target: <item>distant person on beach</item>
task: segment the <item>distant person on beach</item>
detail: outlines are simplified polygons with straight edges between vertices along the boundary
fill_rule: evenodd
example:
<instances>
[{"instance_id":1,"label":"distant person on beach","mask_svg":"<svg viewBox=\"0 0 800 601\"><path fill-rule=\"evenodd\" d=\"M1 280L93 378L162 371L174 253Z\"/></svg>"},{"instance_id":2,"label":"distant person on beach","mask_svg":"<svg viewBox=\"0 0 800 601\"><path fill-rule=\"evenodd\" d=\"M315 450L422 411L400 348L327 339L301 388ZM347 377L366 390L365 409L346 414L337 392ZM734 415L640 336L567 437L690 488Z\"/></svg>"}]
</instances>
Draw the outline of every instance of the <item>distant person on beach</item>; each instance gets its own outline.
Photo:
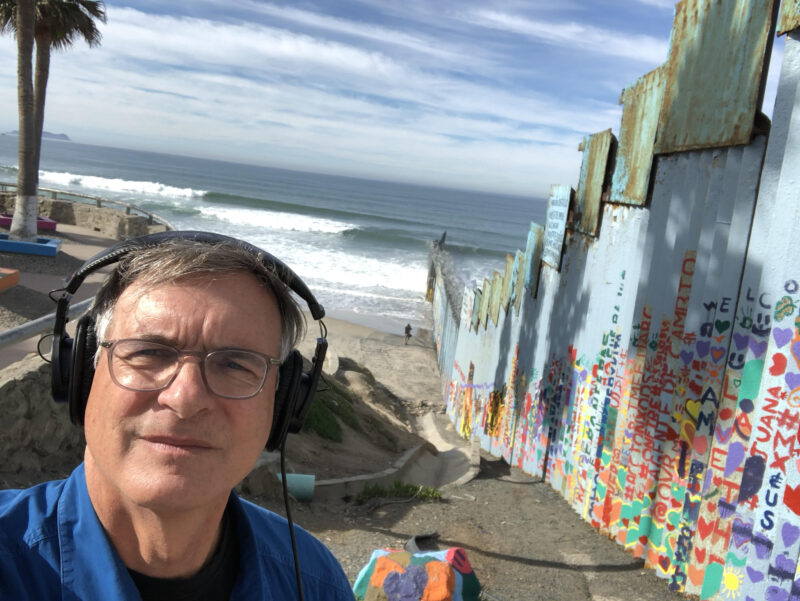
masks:
<instances>
[{"instance_id":1,"label":"distant person on beach","mask_svg":"<svg viewBox=\"0 0 800 601\"><path fill-rule=\"evenodd\" d=\"M411 338L412 334L412 326L408 323L405 327L405 345L407 345L410 338Z\"/></svg>"},{"instance_id":2,"label":"distant person on beach","mask_svg":"<svg viewBox=\"0 0 800 601\"><path fill-rule=\"evenodd\" d=\"M305 600L351 601L354 597L340 564L320 542L299 527L290 531L285 518L240 498L232 489L250 472L265 447L280 446L297 415L296 408L313 394L319 371L303 372L302 358L293 348L302 335L305 321L291 290L305 300L315 320L325 314L303 283L282 263L252 246L230 238L198 232L166 232L124 242L92 258L71 277L58 304L53 359L54 396L59 397L65 372L72 420L83 426L86 442L84 460L66 480L47 482L26 490L0 491L0 599L83 599L87 600L164 599L230 600L271 599L282 601L300 598L297 583L300 577ZM87 315L79 320L73 339L64 330L69 297L91 271L116 262ZM320 366L326 344L323 333L314 358ZM295 543L300 562L292 560Z\"/></svg>"}]
</instances>

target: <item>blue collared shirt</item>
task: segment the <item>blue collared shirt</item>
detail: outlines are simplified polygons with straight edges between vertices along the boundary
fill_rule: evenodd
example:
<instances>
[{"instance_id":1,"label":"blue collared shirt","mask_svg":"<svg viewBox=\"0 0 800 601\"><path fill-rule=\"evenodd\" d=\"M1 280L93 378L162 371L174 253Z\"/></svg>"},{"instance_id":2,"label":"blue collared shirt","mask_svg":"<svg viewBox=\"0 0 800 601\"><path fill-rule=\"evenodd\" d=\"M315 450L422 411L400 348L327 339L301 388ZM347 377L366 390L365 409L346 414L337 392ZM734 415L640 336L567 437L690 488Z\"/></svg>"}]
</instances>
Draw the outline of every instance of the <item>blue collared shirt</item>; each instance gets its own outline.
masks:
<instances>
[{"instance_id":1,"label":"blue collared shirt","mask_svg":"<svg viewBox=\"0 0 800 601\"><path fill-rule=\"evenodd\" d=\"M0 599L85 600L139 600L140 596L125 566L110 542L92 506L87 490L83 463L66 480L52 481L24 490L0 491ZM297 598L296 583L289 532L285 519L232 494L228 505L235 511L241 563L230 600L261 600L290 601ZM295 527L305 598L309 601L352 601L354 597L342 568L330 552L303 528Z\"/></svg>"}]
</instances>

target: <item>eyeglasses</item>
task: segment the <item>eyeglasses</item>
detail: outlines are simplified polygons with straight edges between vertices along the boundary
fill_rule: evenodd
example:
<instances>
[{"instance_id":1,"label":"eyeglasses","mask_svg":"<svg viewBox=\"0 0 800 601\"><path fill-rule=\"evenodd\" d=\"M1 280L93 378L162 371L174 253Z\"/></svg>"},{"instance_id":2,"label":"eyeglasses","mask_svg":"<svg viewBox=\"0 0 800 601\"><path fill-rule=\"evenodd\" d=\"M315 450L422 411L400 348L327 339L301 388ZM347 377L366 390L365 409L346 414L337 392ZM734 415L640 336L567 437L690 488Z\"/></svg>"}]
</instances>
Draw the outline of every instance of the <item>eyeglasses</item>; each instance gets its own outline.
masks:
<instances>
[{"instance_id":1,"label":"eyeglasses","mask_svg":"<svg viewBox=\"0 0 800 601\"><path fill-rule=\"evenodd\" d=\"M196 351L183 351L167 344L139 339L122 339L113 341L102 341L99 346L108 349L109 370L113 381L122 388L140 392L164 390L173 382L182 366L189 359L199 364L206 389L218 396L230 399L246 399L257 395L263 387L269 373L270 366L282 364L280 360L258 352L244 349L232 348L219 349L208 352Z\"/></svg>"}]
</instances>

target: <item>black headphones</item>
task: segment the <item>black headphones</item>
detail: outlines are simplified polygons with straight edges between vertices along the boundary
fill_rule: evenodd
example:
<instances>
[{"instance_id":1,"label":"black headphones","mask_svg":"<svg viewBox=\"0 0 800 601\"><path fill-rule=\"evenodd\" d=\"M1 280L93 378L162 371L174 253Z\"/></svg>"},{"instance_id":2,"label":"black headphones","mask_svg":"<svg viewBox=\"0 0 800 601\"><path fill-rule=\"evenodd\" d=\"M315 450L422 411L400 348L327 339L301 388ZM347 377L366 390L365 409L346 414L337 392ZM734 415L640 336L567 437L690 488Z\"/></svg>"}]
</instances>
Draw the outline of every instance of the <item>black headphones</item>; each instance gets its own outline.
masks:
<instances>
[{"instance_id":1,"label":"black headphones","mask_svg":"<svg viewBox=\"0 0 800 601\"><path fill-rule=\"evenodd\" d=\"M87 313L78 320L74 339L66 333L70 299L89 274L105 266L116 263L131 252L160 245L171 240L187 240L209 244L231 243L257 257L265 267L273 271L282 283L304 300L313 318L319 321L324 317L325 312L303 281L283 262L266 252L244 241L218 234L196 231L169 231L134 238L117 244L93 256L68 278L64 288L53 292L61 292L57 305L51 356L52 392L55 402L68 402L71 421L78 426L83 425L85 410L94 375L94 358L98 344L93 316ZM272 424L266 447L270 451L281 447L288 433L295 433L300 430L311 406L320 376L327 346L324 324L320 321L321 335L317 341L311 368L308 372L303 372L303 360L299 351L293 349L280 366L278 390L276 390Z\"/></svg>"}]
</instances>

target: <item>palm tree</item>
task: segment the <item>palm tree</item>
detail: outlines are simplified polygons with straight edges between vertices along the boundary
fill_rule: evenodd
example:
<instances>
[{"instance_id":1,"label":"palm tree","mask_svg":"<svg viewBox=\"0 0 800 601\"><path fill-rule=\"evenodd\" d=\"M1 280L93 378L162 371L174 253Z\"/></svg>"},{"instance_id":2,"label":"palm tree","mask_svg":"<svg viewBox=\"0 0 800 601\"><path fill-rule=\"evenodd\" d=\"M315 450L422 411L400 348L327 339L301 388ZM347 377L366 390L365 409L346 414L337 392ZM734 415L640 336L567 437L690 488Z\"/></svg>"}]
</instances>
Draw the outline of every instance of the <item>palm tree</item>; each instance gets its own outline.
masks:
<instances>
[{"instance_id":1,"label":"palm tree","mask_svg":"<svg viewBox=\"0 0 800 601\"><path fill-rule=\"evenodd\" d=\"M35 238L36 195L42 134L43 130L46 91L49 74L50 56L51 49L67 49L77 38L83 38L91 48L100 44L101 34L96 25L95 20L106 22L104 2L100 0L35 0L35 20L34 37L36 45L36 65L33 89L33 116L34 122L33 173L27 176L33 178L33 200L28 200L24 210L20 212L17 208L11 230L13 236L28 239ZM0 31L20 31L16 24L17 0L0 0ZM18 220L17 215L20 215L19 222L25 221L30 223L16 225ZM18 204L25 195L18 192ZM20 146L23 137L20 128ZM32 185L27 181L28 190Z\"/></svg>"},{"instance_id":2,"label":"palm tree","mask_svg":"<svg viewBox=\"0 0 800 601\"><path fill-rule=\"evenodd\" d=\"M18 115L19 119L18 142L18 183L13 224L19 222L17 230L12 227L11 236L26 239L36 238L36 208L37 202L36 191L37 183L35 159L35 121L33 111L33 103L32 58L34 39L35 11L35 0L18 0L18 10L15 10L14 25L17 34L18 56L17 66L18 84Z\"/></svg>"}]
</instances>

